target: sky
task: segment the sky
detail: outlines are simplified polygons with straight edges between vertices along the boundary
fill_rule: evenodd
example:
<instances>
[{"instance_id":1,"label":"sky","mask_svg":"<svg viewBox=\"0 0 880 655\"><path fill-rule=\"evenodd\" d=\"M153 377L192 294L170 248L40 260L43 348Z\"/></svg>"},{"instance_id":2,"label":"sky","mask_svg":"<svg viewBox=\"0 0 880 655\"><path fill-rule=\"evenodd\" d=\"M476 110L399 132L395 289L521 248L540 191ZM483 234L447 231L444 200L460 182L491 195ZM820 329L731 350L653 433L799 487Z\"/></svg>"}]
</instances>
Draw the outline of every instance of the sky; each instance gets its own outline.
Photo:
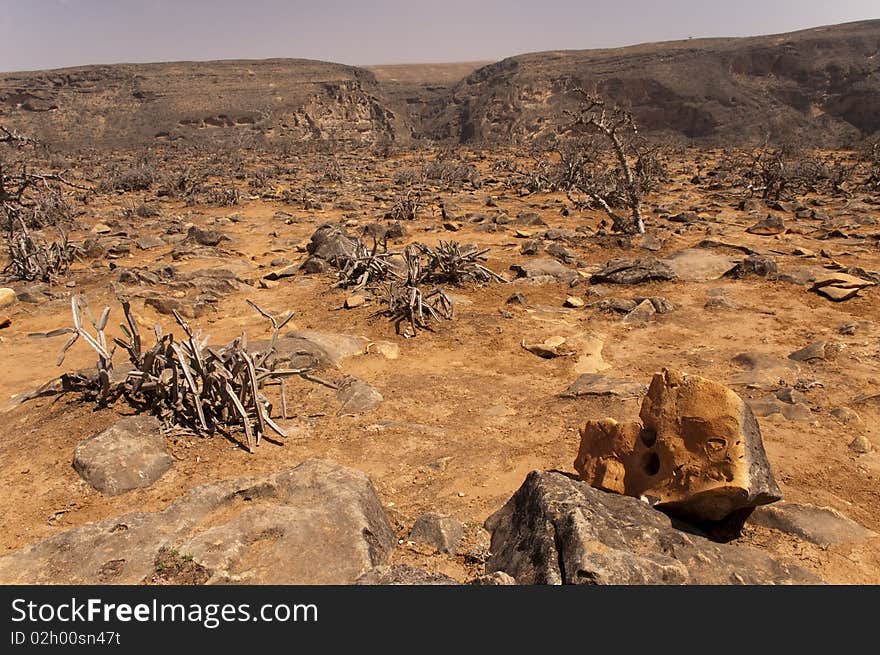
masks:
<instances>
[{"instance_id":1,"label":"sky","mask_svg":"<svg viewBox=\"0 0 880 655\"><path fill-rule=\"evenodd\" d=\"M283 57L317 59L355 65L496 60L533 51L613 47L653 41L716 36L741 36L777 33L818 26L880 17L879 0L727 0L720 2L709 0L539 0L528 1L470 0L408 0L303 2L296 0L0 0L0 71L20 71L92 64Z\"/></svg>"}]
</instances>

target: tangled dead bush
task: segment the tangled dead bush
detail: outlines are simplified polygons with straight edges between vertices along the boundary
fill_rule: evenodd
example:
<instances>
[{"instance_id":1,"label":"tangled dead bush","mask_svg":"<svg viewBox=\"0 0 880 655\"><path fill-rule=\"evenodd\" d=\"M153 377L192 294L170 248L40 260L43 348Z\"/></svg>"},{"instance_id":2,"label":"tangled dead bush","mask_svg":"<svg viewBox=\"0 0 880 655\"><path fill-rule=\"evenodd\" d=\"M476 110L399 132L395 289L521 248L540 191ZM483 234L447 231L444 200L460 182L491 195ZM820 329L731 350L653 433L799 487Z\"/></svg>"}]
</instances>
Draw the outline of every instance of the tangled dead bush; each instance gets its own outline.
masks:
<instances>
[{"instance_id":1,"label":"tangled dead bush","mask_svg":"<svg viewBox=\"0 0 880 655\"><path fill-rule=\"evenodd\" d=\"M154 329L154 345L146 347L128 302L121 301L125 322L119 326L125 338L114 338L110 348L105 331L110 312L107 306L96 320L83 298L76 296L72 299L73 326L30 336L49 337L71 334L56 363L61 366L68 350L81 338L99 355L94 375L70 374L64 376L66 389L80 391L104 406L123 398L137 409L158 415L167 425L181 427L200 434L244 432L246 448L250 451L272 432L283 438L287 434L272 418L272 405L262 392L267 385L280 385L281 417L287 419L286 376L306 374L308 369L277 369L276 348L279 332L293 317L292 311L278 320L251 302L260 315L271 321L273 331L268 345L258 350L249 348L246 334L221 347L208 347L208 338L195 331L175 311L174 316L183 333L182 337L163 333L158 324ZM117 377L112 360L118 346L128 355L128 370ZM86 327L85 318L91 325L93 333Z\"/></svg>"},{"instance_id":2,"label":"tangled dead bush","mask_svg":"<svg viewBox=\"0 0 880 655\"><path fill-rule=\"evenodd\" d=\"M38 280L52 285L68 273L74 261L81 259L83 252L82 247L69 241L66 233L59 228L59 240L47 241L38 235L33 235L28 229L24 221L19 216L18 224L7 232L7 250L9 262L2 271L17 280L28 281Z\"/></svg>"}]
</instances>

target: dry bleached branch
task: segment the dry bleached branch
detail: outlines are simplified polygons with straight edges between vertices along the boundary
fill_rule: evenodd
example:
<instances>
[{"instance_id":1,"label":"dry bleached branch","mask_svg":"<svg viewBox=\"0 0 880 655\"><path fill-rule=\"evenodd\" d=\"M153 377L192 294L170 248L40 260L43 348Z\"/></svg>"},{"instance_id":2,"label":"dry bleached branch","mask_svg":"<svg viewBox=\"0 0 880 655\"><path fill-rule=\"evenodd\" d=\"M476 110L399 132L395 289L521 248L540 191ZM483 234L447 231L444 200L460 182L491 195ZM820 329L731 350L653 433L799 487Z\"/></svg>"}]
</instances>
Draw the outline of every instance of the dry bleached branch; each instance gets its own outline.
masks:
<instances>
[{"instance_id":1,"label":"dry bleached branch","mask_svg":"<svg viewBox=\"0 0 880 655\"><path fill-rule=\"evenodd\" d=\"M273 383L281 387L282 418L287 418L286 375L308 375L308 369L277 370L274 358L279 331L294 317L292 311L281 318L274 317L250 300L249 305L272 323L273 333L269 346L263 351L249 351L245 333L223 348L208 348L208 338L193 330L176 311L173 316L185 335L179 339L171 334L164 334L158 325L154 326L155 345L145 350L138 325L127 300L121 301L126 322L120 326L125 338L113 338L114 347L110 349L104 332L111 309L106 307L98 320L94 318L81 296L71 300L74 327L30 335L37 337L71 336L63 348L57 363L61 365L68 350L81 337L98 355L96 379L76 377L80 389L93 394L99 403L108 404L123 396L134 406L156 413L168 424L190 429L197 433L210 434L218 430L228 433L238 427L244 431L247 450L252 451L270 431L284 438L287 434L272 418L272 405L262 393L263 386ZM114 379L113 358L117 345L127 352L131 369L120 379ZM91 323L94 335L85 327L84 316Z\"/></svg>"}]
</instances>

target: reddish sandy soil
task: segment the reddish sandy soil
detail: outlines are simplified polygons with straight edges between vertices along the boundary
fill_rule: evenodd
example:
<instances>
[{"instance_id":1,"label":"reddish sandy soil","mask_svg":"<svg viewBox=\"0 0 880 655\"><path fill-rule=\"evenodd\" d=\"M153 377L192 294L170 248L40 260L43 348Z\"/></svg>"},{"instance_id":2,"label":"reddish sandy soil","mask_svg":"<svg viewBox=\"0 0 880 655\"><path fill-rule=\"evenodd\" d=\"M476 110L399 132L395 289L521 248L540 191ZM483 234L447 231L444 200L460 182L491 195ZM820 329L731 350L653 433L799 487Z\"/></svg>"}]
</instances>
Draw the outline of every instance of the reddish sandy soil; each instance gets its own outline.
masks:
<instances>
[{"instance_id":1,"label":"reddish sandy soil","mask_svg":"<svg viewBox=\"0 0 880 655\"><path fill-rule=\"evenodd\" d=\"M768 455L786 499L832 507L867 527L880 532L880 397L856 403L857 396L878 391L880 289L867 289L851 300L835 304L800 285L758 278L656 283L605 289L606 297L664 296L676 309L640 325L592 308L564 309L566 295L583 296L590 287L586 274L578 285L510 283L452 289L457 317L411 339L399 338L385 318L371 317L378 303L351 310L339 309L347 293L331 289L332 275L294 276L269 289L246 285L221 298L214 313L194 321L219 344L245 331L256 339L268 334L266 323L244 301L249 298L274 313L296 312L291 327L359 335L400 346L395 360L375 351L343 361L339 371L324 371L324 377L358 376L380 389L385 402L365 416L337 416L338 402L329 388L297 378L291 385L289 404L296 416L282 423L291 435L282 446L264 441L252 455L224 437L169 436L175 466L153 486L108 499L90 488L70 466L75 444L131 410L123 403L101 410L71 394L39 398L18 404L17 396L60 374L54 363L64 339L29 338L28 334L70 325L70 294L84 294L93 310L113 301L110 283L118 278L103 259L77 264L68 285L53 287L56 299L36 304L19 302L6 310L12 325L0 331L0 487L0 545L5 552L72 527L135 510L158 510L192 486L220 479L276 471L319 456L365 471L371 477L403 541L394 558L464 579L478 572L482 522L511 496L531 469L571 470L578 444L577 426L588 418L635 418L638 401L560 398L559 394L579 375L578 361L591 337L600 339L607 374L646 383L665 366L729 383L741 370L730 360L741 352L762 352L782 357L820 338L846 346L834 360L804 363L788 383L821 381L807 391L811 420L790 421L776 415L759 419ZM305 258L293 245L306 243L317 224L329 221L381 222L383 201L375 199L374 185L393 189L391 170L409 162L344 159L346 182L330 187L337 200L356 200L359 209L308 210L273 199L246 196L238 207L187 206L178 201L149 199L160 208L159 217L123 219L121 210L143 200L143 194L105 195L90 205L72 239L84 239L94 224L116 220L134 238L185 222L218 229L231 237L213 254L171 262L171 244L112 261L122 267L172 264L180 269L231 268L243 279L259 280L276 257ZM877 238L816 240L808 234L754 235L744 231L756 218L734 208L738 195L709 191L688 181L694 170L692 151L671 166L675 182L646 203L681 211L696 207L712 221L685 227L649 215L648 232L662 241L661 251L614 248L596 238L566 244L589 269L615 256L661 256L711 238L772 252L782 273L836 262L880 271ZM523 195L491 181L476 190L437 191L448 205L455 203L463 229L452 234L429 209L407 225L408 235L396 245L452 239L490 247L488 266L512 279L509 265L524 261L515 229L536 232L544 228L500 225L497 232L482 232L464 218L469 212L489 214L485 198L495 195L497 208L511 215L535 210L551 228L596 227L602 215L585 211L562 216L563 194ZM880 583L880 545L875 541L823 549L760 527L747 526L741 541L792 560L834 583ZM433 509L466 521L470 546L463 555L438 555L404 540L416 516ZM579 355L544 360L519 345L556 335L567 337ZM880 206L827 198L821 209L832 216L866 215L880 220ZM63 371L93 365L93 352L80 342L68 354ZM145 325L174 323L136 299L132 306ZM875 451L858 455L847 446L859 434L873 443ZM720 292L738 308L705 310L707 300ZM841 405L854 409L861 418L845 424L829 413ZM788 226L813 228L816 222L785 213ZM109 333L116 336L122 311L113 303ZM877 235L877 225L847 227L849 234ZM505 304L514 291L527 295L526 306ZM281 210L296 218L290 225L272 217ZM840 325L860 323L854 334L839 334ZM736 387L745 399L768 393ZM812 257L792 254L798 246L817 253ZM489 162L478 163L488 177Z\"/></svg>"}]
</instances>

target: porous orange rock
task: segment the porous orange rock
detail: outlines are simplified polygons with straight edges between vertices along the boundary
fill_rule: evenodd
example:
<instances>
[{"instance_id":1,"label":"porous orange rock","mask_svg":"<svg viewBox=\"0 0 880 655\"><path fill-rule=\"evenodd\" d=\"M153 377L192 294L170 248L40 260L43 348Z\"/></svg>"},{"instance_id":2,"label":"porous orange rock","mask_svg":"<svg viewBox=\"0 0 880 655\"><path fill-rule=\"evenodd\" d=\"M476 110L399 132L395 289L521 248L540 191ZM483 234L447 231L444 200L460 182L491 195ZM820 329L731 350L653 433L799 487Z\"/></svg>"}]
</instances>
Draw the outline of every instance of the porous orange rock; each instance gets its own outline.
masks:
<instances>
[{"instance_id":1,"label":"porous orange rock","mask_svg":"<svg viewBox=\"0 0 880 655\"><path fill-rule=\"evenodd\" d=\"M665 369L654 377L642 403L639 422L619 422L609 419L587 421L580 429L581 442L575 466L581 478L596 488L646 499L659 509L691 519L705 521L721 521L735 512L779 500L781 496L765 453L758 423L747 404L730 389L714 381L673 370Z\"/></svg>"}]
</instances>

